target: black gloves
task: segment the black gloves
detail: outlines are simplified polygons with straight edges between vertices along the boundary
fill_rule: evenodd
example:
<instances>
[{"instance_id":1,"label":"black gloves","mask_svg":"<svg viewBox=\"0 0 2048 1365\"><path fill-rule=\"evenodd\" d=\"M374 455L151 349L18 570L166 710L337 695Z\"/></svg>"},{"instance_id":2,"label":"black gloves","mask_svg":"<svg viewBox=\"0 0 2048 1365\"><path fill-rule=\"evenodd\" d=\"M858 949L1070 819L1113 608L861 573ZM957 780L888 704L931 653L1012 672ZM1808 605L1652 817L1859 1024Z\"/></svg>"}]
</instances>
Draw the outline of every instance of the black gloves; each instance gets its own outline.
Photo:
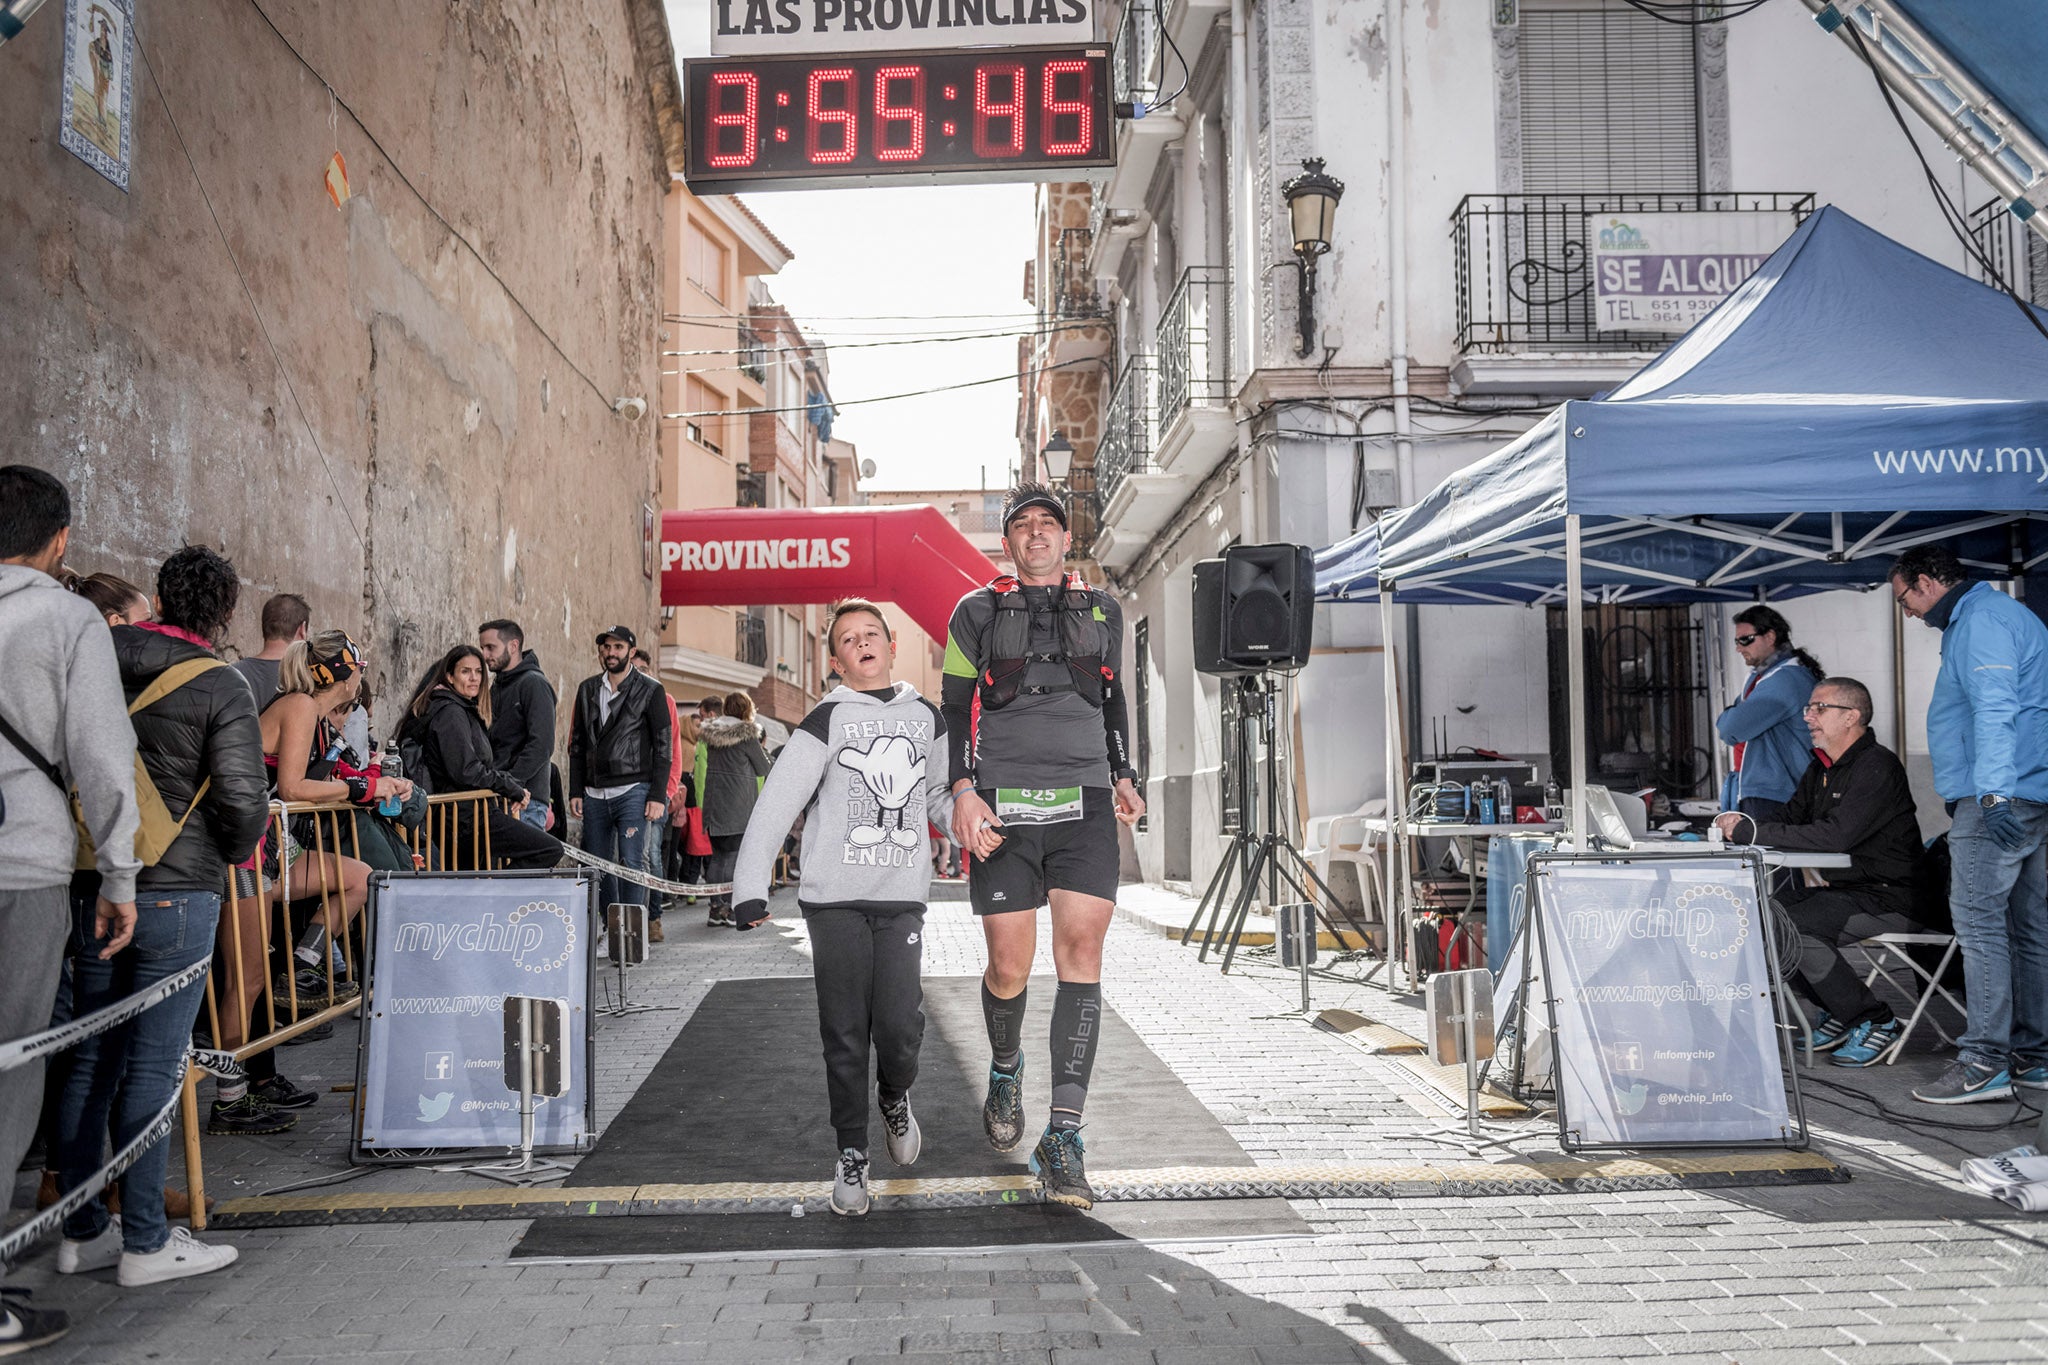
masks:
<instances>
[{"instance_id":1,"label":"black gloves","mask_svg":"<svg viewBox=\"0 0 2048 1365\"><path fill-rule=\"evenodd\" d=\"M750 900L735 904L732 911L734 928L740 931L750 930L770 918L766 900Z\"/></svg>"}]
</instances>

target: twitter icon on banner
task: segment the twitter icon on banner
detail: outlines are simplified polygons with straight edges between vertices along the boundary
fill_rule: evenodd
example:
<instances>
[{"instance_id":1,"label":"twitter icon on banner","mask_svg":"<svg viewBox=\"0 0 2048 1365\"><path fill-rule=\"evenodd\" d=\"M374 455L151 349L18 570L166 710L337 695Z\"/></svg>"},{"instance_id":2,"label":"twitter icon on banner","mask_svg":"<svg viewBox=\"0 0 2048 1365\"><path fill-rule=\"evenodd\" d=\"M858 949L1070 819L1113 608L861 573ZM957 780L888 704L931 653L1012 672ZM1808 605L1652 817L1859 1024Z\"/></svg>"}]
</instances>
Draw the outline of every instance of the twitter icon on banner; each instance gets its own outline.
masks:
<instances>
[{"instance_id":1,"label":"twitter icon on banner","mask_svg":"<svg viewBox=\"0 0 2048 1365\"><path fill-rule=\"evenodd\" d=\"M422 1094L418 1100L419 1119L423 1122L431 1123L440 1121L447 1113L454 1098L452 1092L442 1092L430 1098Z\"/></svg>"}]
</instances>

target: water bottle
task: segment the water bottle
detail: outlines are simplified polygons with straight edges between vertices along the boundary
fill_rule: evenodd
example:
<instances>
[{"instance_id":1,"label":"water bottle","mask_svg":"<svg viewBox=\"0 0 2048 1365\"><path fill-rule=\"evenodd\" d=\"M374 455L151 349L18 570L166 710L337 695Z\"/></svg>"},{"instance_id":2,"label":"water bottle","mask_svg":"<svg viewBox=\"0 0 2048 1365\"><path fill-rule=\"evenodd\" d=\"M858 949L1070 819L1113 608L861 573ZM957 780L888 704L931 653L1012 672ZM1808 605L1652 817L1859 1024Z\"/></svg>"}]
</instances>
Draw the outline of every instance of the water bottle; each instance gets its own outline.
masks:
<instances>
[{"instance_id":1,"label":"water bottle","mask_svg":"<svg viewBox=\"0 0 2048 1365\"><path fill-rule=\"evenodd\" d=\"M400 759L395 741L386 741L380 763L382 777L397 780L402 776ZM395 818L401 813L403 802L395 793L384 796L378 803L378 810L381 815Z\"/></svg>"}]
</instances>

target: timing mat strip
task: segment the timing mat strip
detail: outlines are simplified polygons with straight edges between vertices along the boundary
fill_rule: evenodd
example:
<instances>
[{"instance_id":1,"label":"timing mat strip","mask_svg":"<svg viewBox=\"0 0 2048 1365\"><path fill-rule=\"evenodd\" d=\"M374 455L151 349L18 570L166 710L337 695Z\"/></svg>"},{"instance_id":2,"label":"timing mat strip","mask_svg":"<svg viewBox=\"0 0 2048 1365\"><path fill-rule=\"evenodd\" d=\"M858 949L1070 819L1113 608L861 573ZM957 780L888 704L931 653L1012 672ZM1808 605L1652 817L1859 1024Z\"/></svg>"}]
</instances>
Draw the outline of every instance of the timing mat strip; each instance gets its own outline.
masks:
<instances>
[{"instance_id":1,"label":"timing mat strip","mask_svg":"<svg viewBox=\"0 0 2048 1365\"><path fill-rule=\"evenodd\" d=\"M1772 1151L1498 1163L1314 1163L1248 1167L1171 1167L1090 1174L1099 1202L1273 1198L1306 1199L1497 1196L1738 1187L1842 1182L1850 1173L1819 1152ZM616 1185L561 1189L475 1189L415 1192L317 1192L223 1200L208 1221L213 1228L240 1229L356 1223L514 1219L557 1216L621 1216L696 1213L787 1213L800 1202L808 1213L825 1211L829 1185L823 1181ZM1037 1178L1020 1173L1013 1176L877 1180L870 1186L879 1209L973 1207L1040 1202Z\"/></svg>"}]
</instances>

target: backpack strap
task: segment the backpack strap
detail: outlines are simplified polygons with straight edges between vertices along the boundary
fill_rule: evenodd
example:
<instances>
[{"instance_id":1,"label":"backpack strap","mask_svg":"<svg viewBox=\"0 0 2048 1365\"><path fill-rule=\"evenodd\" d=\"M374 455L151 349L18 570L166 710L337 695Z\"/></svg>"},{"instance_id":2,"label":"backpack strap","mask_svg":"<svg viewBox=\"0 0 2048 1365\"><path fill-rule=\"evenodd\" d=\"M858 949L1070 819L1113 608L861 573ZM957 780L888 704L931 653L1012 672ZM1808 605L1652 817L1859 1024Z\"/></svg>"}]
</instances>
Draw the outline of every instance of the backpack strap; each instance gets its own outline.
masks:
<instances>
[{"instance_id":1,"label":"backpack strap","mask_svg":"<svg viewBox=\"0 0 2048 1365\"><path fill-rule=\"evenodd\" d=\"M148 708L206 672L226 666L220 659L208 656L176 664L159 674L128 708L129 715L133 716Z\"/></svg>"},{"instance_id":2,"label":"backpack strap","mask_svg":"<svg viewBox=\"0 0 2048 1365\"><path fill-rule=\"evenodd\" d=\"M70 788L60 769L17 731L6 719L4 715L0 715L0 736L4 736L28 761L67 794Z\"/></svg>"}]
</instances>

